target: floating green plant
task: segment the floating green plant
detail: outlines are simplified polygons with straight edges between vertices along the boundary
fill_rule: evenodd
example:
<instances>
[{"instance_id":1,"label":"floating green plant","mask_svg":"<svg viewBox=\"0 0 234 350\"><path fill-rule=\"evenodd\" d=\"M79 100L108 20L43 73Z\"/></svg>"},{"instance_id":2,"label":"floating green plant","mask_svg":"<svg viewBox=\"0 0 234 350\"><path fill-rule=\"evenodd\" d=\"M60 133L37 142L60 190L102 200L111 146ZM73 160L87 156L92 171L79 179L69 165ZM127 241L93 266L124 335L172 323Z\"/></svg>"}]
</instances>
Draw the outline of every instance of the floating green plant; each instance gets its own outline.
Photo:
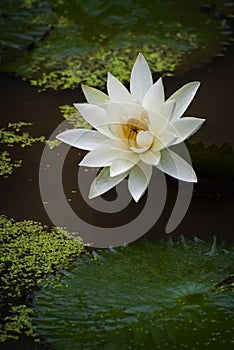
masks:
<instances>
[{"instance_id":1,"label":"floating green plant","mask_svg":"<svg viewBox=\"0 0 234 350\"><path fill-rule=\"evenodd\" d=\"M224 177L234 180L234 151L231 145L227 143L221 145L213 144L209 146L205 146L202 142L188 142L187 145L194 165L199 172L200 176L205 177Z\"/></svg>"},{"instance_id":2,"label":"floating green plant","mask_svg":"<svg viewBox=\"0 0 234 350\"><path fill-rule=\"evenodd\" d=\"M41 22L42 30L39 35L40 41L36 38L33 47L25 52L25 55L3 65L2 70L7 71L14 71L30 80L32 84L44 89L48 88L59 89L74 88L82 82L92 86L104 86L108 69L121 80L126 82L129 78L128 73L139 51L144 54L151 67L152 71L166 75L173 75L176 69L184 67L184 69L205 62L222 51L222 43L229 40L228 17L231 11L224 0L218 0L215 5L208 0L205 7L202 1L195 1L178 0L171 2L160 0L155 1L133 0L122 0L118 1L100 0L79 1L75 0L67 1L50 1L45 2L44 17ZM11 30L8 34L9 38L3 39L8 43L14 42L15 38L14 27L18 32L17 22L14 18L24 18L26 1L21 0L21 6L10 3L10 10L5 9L12 21ZM41 6L40 1L35 0L27 5L34 24L40 25ZM27 36L28 28L21 26L19 35L23 37ZM38 8L38 16L34 12L34 7ZM10 45L5 45L7 50ZM2 23L6 25L6 20Z\"/></svg>"},{"instance_id":3,"label":"floating green plant","mask_svg":"<svg viewBox=\"0 0 234 350\"><path fill-rule=\"evenodd\" d=\"M48 1L28 0L1 0L0 19L0 48L1 62L12 61L12 59L16 58L24 54L25 50L32 48L35 44L46 36L51 28L51 25L53 20L51 14L51 7Z\"/></svg>"},{"instance_id":4,"label":"floating green plant","mask_svg":"<svg viewBox=\"0 0 234 350\"><path fill-rule=\"evenodd\" d=\"M26 301L31 295L32 291L47 283L49 277L56 272L65 273L65 269L81 254L85 252L85 247L81 239L72 240L64 229L55 228L48 232L47 227L37 222L29 221L16 222L3 216L0 216L0 301L0 313L3 313L1 318L0 329L0 342L10 339L18 339L19 334L23 333L27 335L32 334L32 326L30 322L30 310ZM3 308L3 301L5 304Z\"/></svg>"},{"instance_id":5,"label":"floating green plant","mask_svg":"<svg viewBox=\"0 0 234 350\"><path fill-rule=\"evenodd\" d=\"M14 145L18 145L23 148L28 146L32 146L34 143L41 142L45 142L45 136L36 137L32 137L28 132L22 132L22 128L24 128L33 125L30 123L21 121L16 123L8 123L7 127L1 128L0 131L0 142L3 146L8 147L13 147ZM12 160L9 152L5 150L0 155L0 176L7 177L12 174L14 169L20 167L22 164L22 160Z\"/></svg>"},{"instance_id":6,"label":"floating green plant","mask_svg":"<svg viewBox=\"0 0 234 350\"><path fill-rule=\"evenodd\" d=\"M9 152L5 151L3 151L0 155L0 176L8 177L8 176L12 174L14 169L20 167L22 162L22 160L19 160L13 161L10 156Z\"/></svg>"},{"instance_id":7,"label":"floating green plant","mask_svg":"<svg viewBox=\"0 0 234 350\"><path fill-rule=\"evenodd\" d=\"M233 269L234 257L234 249L207 243L198 239L193 242L182 239L176 243L171 241L154 243L147 242L123 248L95 253L95 261L88 259L81 264L74 264L67 275L56 278L43 289L35 293L33 306L36 331L56 350L91 349L178 349L232 349L234 338L234 310L233 306L234 298L233 290L221 291L217 283L229 276Z\"/></svg>"},{"instance_id":8,"label":"floating green plant","mask_svg":"<svg viewBox=\"0 0 234 350\"><path fill-rule=\"evenodd\" d=\"M21 122L13 123L8 123L7 127L3 128L0 129L0 143L10 147L16 144L20 145L23 148L27 146L31 146L33 143L40 142L44 142L46 138L42 136L40 137L33 138L28 132L24 132L20 133L23 126L24 127L31 126L32 124L33 123L23 122L19 121Z\"/></svg>"}]
</instances>

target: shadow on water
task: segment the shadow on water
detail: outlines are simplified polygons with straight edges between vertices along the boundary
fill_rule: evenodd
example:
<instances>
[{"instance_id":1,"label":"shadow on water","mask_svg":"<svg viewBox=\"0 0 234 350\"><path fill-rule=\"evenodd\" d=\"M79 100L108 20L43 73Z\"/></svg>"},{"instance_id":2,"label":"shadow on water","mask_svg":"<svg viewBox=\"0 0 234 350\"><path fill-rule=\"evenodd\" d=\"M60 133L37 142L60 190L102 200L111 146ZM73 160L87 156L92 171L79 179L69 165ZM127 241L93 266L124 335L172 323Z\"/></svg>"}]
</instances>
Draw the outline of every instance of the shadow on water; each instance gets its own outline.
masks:
<instances>
[{"instance_id":1,"label":"shadow on water","mask_svg":"<svg viewBox=\"0 0 234 350\"><path fill-rule=\"evenodd\" d=\"M198 69L192 70L183 75L164 79L167 95L189 81L198 80L202 82L200 89L194 101L187 111L186 115L204 117L208 120L203 127L191 140L200 141L207 145L214 143L220 144L228 142L234 145L233 140L234 121L232 117L233 86L234 68L233 64L234 58L234 47L232 46L226 52L224 57L216 57L210 64ZM55 128L63 121L58 106L84 100L80 89L73 90L37 92L36 88L32 87L29 83L8 75L0 75L2 100L1 107L2 115L1 126L5 126L8 122L27 121L34 123L29 132L34 136L42 135L49 137ZM17 220L32 219L51 225L41 200L39 186L39 165L44 144L37 144L32 147L23 149L15 146L11 152L15 159L23 159L23 166L15 171L11 177L1 180L0 186L1 196L1 212ZM196 235L202 238L208 238L215 234L219 237L229 242L233 242L233 232L232 217L234 200L233 193L219 194L220 184L216 181L211 190L193 196L189 209L184 219L174 232L173 237L183 234L189 237ZM114 226L118 220L124 221L136 213L136 206L131 202L126 211L116 215L110 214L106 215L104 219L88 207L73 190L77 188L77 164L83 153L80 157L77 150L71 150L66 161L67 174L64 175L65 192L70 199L70 204L77 214L93 224L108 227ZM157 239L165 236L165 227L176 198L177 182L168 178L168 193L165 210L157 223L146 236L151 239ZM144 198L137 206L138 213L144 205ZM111 192L115 198L114 191Z\"/></svg>"}]
</instances>

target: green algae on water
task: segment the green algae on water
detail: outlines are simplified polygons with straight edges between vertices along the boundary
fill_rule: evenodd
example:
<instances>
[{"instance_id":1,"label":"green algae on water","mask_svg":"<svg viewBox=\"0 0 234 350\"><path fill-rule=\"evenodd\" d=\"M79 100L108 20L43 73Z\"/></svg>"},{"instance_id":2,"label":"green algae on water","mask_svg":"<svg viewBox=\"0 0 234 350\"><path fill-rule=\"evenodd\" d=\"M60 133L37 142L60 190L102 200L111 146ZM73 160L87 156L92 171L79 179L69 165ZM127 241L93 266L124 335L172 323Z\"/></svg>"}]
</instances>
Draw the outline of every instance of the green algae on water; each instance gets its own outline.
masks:
<instances>
[{"instance_id":1,"label":"green algae on water","mask_svg":"<svg viewBox=\"0 0 234 350\"><path fill-rule=\"evenodd\" d=\"M234 260L234 249L220 245L209 243L200 240L196 238L194 242L183 239L177 242L165 241L155 243L145 242L125 247L95 253L95 260L88 259L81 264L71 267L68 274L54 279L46 287L35 293L32 309L35 311L34 323L37 331L55 350L73 350L78 343L81 349L106 349L110 350L119 349L191 349L198 350L203 349L218 350L222 348L228 350L232 348L234 329L234 290L221 290L215 285L229 276L232 272Z\"/></svg>"},{"instance_id":2,"label":"green algae on water","mask_svg":"<svg viewBox=\"0 0 234 350\"><path fill-rule=\"evenodd\" d=\"M8 123L7 127L3 128L0 129L0 143L1 143L9 147L11 147L17 144L21 147L23 148L27 146L31 146L33 143L40 142L44 142L45 140L44 136L33 138L28 132L24 132L20 133L22 128L23 127L27 127L32 125L32 123L25 122L19 121L21 122L13 123Z\"/></svg>"},{"instance_id":3,"label":"green algae on water","mask_svg":"<svg viewBox=\"0 0 234 350\"><path fill-rule=\"evenodd\" d=\"M16 145L20 146L22 148L26 147L31 146L35 143L40 142L45 142L45 136L36 137L32 137L28 132L22 131L22 127L23 128L33 125L30 123L21 121L16 123L8 123L7 127L0 128L0 144L7 149L0 154L0 176L7 177L13 173L14 169L20 167L22 164L22 160L13 160L8 150L12 147Z\"/></svg>"},{"instance_id":4,"label":"green algae on water","mask_svg":"<svg viewBox=\"0 0 234 350\"><path fill-rule=\"evenodd\" d=\"M13 161L10 156L9 152L5 151L3 151L0 155L0 176L2 176L7 177L13 173L14 169L20 167L22 163L22 160L17 160Z\"/></svg>"},{"instance_id":5,"label":"green algae on water","mask_svg":"<svg viewBox=\"0 0 234 350\"><path fill-rule=\"evenodd\" d=\"M227 25L231 7L225 6L225 0L217 0L215 6L212 1L208 0L205 7L202 0L194 1L178 0L171 2L160 0L154 1L134 0L121 0L117 2L108 0L70 1L55 1L51 0L45 3L50 5L46 11L46 19L50 24L50 29L40 41L36 41L34 46L22 56L2 66L2 70L6 71L15 72L30 80L32 85L38 86L41 90L49 88L57 89L76 88L81 82L88 85L101 87L105 86L107 70L123 81L129 81L129 73L133 63L139 51L144 54L153 73L159 73L163 75L172 75L178 69L186 69L208 61L222 51L222 43L228 41L230 37L230 32ZM23 9L18 6L15 10L19 18ZM32 4L39 6L40 2L36 0ZM27 35L22 27L22 36ZM14 23L11 30L14 37ZM53 11L49 11L50 6Z\"/></svg>"},{"instance_id":6,"label":"green algae on water","mask_svg":"<svg viewBox=\"0 0 234 350\"><path fill-rule=\"evenodd\" d=\"M2 316L0 324L0 343L10 339L18 339L20 334L33 335L33 329L31 319L31 310L28 306L28 301L33 291L43 285L45 285L54 273L65 274L68 267L76 258L85 253L85 246L79 238L72 240L67 232L63 229L59 228L55 228L49 231L48 228L40 223L28 220L17 222L4 216L0 216L0 312Z\"/></svg>"}]
</instances>

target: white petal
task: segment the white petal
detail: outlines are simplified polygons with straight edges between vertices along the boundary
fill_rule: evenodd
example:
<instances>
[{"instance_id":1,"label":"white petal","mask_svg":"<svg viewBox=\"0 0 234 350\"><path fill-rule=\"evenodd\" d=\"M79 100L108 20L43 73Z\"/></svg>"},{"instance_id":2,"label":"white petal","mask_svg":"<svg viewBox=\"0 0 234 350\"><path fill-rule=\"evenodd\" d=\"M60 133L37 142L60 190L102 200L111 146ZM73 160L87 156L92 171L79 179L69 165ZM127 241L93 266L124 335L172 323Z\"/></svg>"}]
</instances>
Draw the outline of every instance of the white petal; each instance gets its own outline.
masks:
<instances>
[{"instance_id":1,"label":"white petal","mask_svg":"<svg viewBox=\"0 0 234 350\"><path fill-rule=\"evenodd\" d=\"M96 128L98 125L102 125L106 123L108 119L107 120L107 115L105 110L102 108L96 105L88 104L83 104L77 103L79 104L74 104L75 108L77 108L86 121L94 127Z\"/></svg>"},{"instance_id":2,"label":"white petal","mask_svg":"<svg viewBox=\"0 0 234 350\"><path fill-rule=\"evenodd\" d=\"M151 151L156 152L154 151L159 151L170 146L174 144L177 139L177 137L174 133L166 131L165 131L159 135L158 136L154 138L154 142L151 148Z\"/></svg>"},{"instance_id":3,"label":"white petal","mask_svg":"<svg viewBox=\"0 0 234 350\"><path fill-rule=\"evenodd\" d=\"M142 171L144 174L147 180L148 185L149 183L151 178L152 172L152 166L149 165L144 163L145 162L139 161L137 165Z\"/></svg>"},{"instance_id":4,"label":"white petal","mask_svg":"<svg viewBox=\"0 0 234 350\"><path fill-rule=\"evenodd\" d=\"M121 123L126 122L130 118L140 119L144 111L143 107L139 104L135 103L121 103L109 101L105 106L107 113L109 121L114 122L119 122Z\"/></svg>"},{"instance_id":5,"label":"white petal","mask_svg":"<svg viewBox=\"0 0 234 350\"><path fill-rule=\"evenodd\" d=\"M122 129L121 124L127 123L129 119L133 118L140 121L144 120L145 112L142 107L141 105L132 103L124 103L112 102L108 102L105 106L108 118L108 125L109 131L112 135L112 138L121 137L126 138L124 137Z\"/></svg>"},{"instance_id":6,"label":"white petal","mask_svg":"<svg viewBox=\"0 0 234 350\"><path fill-rule=\"evenodd\" d=\"M154 83L147 92L143 100L143 104L142 102L143 107L148 108L154 110L158 110L159 108L163 103L165 98L164 97L164 89L161 78L159 78L156 83Z\"/></svg>"},{"instance_id":7,"label":"white petal","mask_svg":"<svg viewBox=\"0 0 234 350\"><path fill-rule=\"evenodd\" d=\"M154 137L149 131L140 131L139 133L138 131L136 142L137 140L137 144L141 147L145 147L148 148L152 145Z\"/></svg>"},{"instance_id":8,"label":"white petal","mask_svg":"<svg viewBox=\"0 0 234 350\"><path fill-rule=\"evenodd\" d=\"M155 152L153 152L150 150L147 151L141 154L141 160L145 163L151 165L157 165L159 163L161 155L159 151Z\"/></svg>"},{"instance_id":9,"label":"white petal","mask_svg":"<svg viewBox=\"0 0 234 350\"><path fill-rule=\"evenodd\" d=\"M148 147L144 147L140 148L130 147L130 148L134 153L141 154L147 151L148 149Z\"/></svg>"},{"instance_id":10,"label":"white petal","mask_svg":"<svg viewBox=\"0 0 234 350\"><path fill-rule=\"evenodd\" d=\"M131 95L124 85L116 78L110 73L108 73L107 86L108 93L110 100L117 102L132 102L132 98Z\"/></svg>"},{"instance_id":11,"label":"white petal","mask_svg":"<svg viewBox=\"0 0 234 350\"><path fill-rule=\"evenodd\" d=\"M130 160L134 157L135 157L133 153L129 152L119 151L111 148L111 142L109 141L104 143L103 143L95 148L85 156L79 165L81 166L96 167L101 167L110 166L113 160L118 159L125 159Z\"/></svg>"},{"instance_id":12,"label":"white petal","mask_svg":"<svg viewBox=\"0 0 234 350\"><path fill-rule=\"evenodd\" d=\"M56 138L65 143L77 148L87 150L91 150L103 142L107 141L109 139L108 138L98 132L93 130L81 129L72 129L63 132L56 136Z\"/></svg>"},{"instance_id":13,"label":"white petal","mask_svg":"<svg viewBox=\"0 0 234 350\"><path fill-rule=\"evenodd\" d=\"M149 127L150 131L153 135L157 137L157 135L161 134L163 131L167 129L169 124L169 120L157 112L156 111L148 110L148 118L150 126Z\"/></svg>"},{"instance_id":14,"label":"white petal","mask_svg":"<svg viewBox=\"0 0 234 350\"><path fill-rule=\"evenodd\" d=\"M176 104L175 109L173 113L172 120L174 121L180 118L183 114L191 102L195 95L200 83L195 81L196 82L191 82L185 85L178 90L172 95L170 97L167 101L174 100L176 101Z\"/></svg>"},{"instance_id":15,"label":"white petal","mask_svg":"<svg viewBox=\"0 0 234 350\"><path fill-rule=\"evenodd\" d=\"M174 144L180 143L189 137L197 131L205 121L205 119L196 118L190 117L184 117L180 119L179 119L172 124L173 126L174 127L175 127L177 135L177 139L175 143Z\"/></svg>"},{"instance_id":16,"label":"white petal","mask_svg":"<svg viewBox=\"0 0 234 350\"><path fill-rule=\"evenodd\" d=\"M81 111L83 111L85 109L90 107L91 105L88 103L75 103L73 104L76 109L81 113Z\"/></svg>"},{"instance_id":17,"label":"white petal","mask_svg":"<svg viewBox=\"0 0 234 350\"><path fill-rule=\"evenodd\" d=\"M112 138L113 138L113 134L110 131L107 126L108 122L108 118L107 114L105 110L99 106L90 104L74 104L74 105L78 110L86 121L101 133L106 136Z\"/></svg>"},{"instance_id":18,"label":"white petal","mask_svg":"<svg viewBox=\"0 0 234 350\"><path fill-rule=\"evenodd\" d=\"M115 139L117 140L113 140L111 144L112 149L114 149L125 152L125 151L129 151L129 146L127 142L126 143L126 139Z\"/></svg>"},{"instance_id":19,"label":"white petal","mask_svg":"<svg viewBox=\"0 0 234 350\"><path fill-rule=\"evenodd\" d=\"M96 177L91 185L89 195L89 199L96 197L106 192L115 186L119 183L126 177L128 173L126 172L114 177L110 177L110 169L111 168L107 167L103 169L102 170L97 177Z\"/></svg>"},{"instance_id":20,"label":"white petal","mask_svg":"<svg viewBox=\"0 0 234 350\"><path fill-rule=\"evenodd\" d=\"M158 110L159 114L160 114L170 121L171 119L172 118L176 103L175 100L170 100L165 102L160 106Z\"/></svg>"},{"instance_id":21,"label":"white petal","mask_svg":"<svg viewBox=\"0 0 234 350\"><path fill-rule=\"evenodd\" d=\"M141 197L142 197L146 190L152 173L152 166L147 165L141 162L142 163L140 163L130 170L128 182L128 187L131 194L133 198L137 203Z\"/></svg>"},{"instance_id":22,"label":"white petal","mask_svg":"<svg viewBox=\"0 0 234 350\"><path fill-rule=\"evenodd\" d=\"M133 97L141 103L142 103L147 92L153 84L152 76L148 65L143 55L140 53L137 58L135 62L131 73L130 86L130 90Z\"/></svg>"},{"instance_id":23,"label":"white petal","mask_svg":"<svg viewBox=\"0 0 234 350\"><path fill-rule=\"evenodd\" d=\"M105 103L109 99L108 95L107 95L101 91L92 87L86 86L87 85L82 85L82 89L88 103L91 104L97 105Z\"/></svg>"},{"instance_id":24,"label":"white petal","mask_svg":"<svg viewBox=\"0 0 234 350\"><path fill-rule=\"evenodd\" d=\"M138 162L139 156L135 161L124 159L118 159L113 161L110 167L110 175L111 177L116 176L125 172L132 168Z\"/></svg>"},{"instance_id":25,"label":"white petal","mask_svg":"<svg viewBox=\"0 0 234 350\"><path fill-rule=\"evenodd\" d=\"M162 151L161 152L161 158L159 163L157 166L160 170L180 180L190 182L197 182L197 178L195 173L192 167L182 158L177 154L170 150L166 149Z\"/></svg>"}]
</instances>

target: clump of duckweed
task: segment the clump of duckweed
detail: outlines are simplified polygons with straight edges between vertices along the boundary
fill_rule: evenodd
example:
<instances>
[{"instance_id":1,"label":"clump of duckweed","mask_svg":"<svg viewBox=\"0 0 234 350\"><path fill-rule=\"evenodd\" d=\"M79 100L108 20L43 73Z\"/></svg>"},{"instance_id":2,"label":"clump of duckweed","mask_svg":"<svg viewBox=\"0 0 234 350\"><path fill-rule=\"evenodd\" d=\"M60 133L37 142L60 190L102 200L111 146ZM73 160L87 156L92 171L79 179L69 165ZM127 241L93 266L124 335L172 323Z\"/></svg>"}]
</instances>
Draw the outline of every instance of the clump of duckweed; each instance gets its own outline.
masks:
<instances>
[{"instance_id":1,"label":"clump of duckweed","mask_svg":"<svg viewBox=\"0 0 234 350\"><path fill-rule=\"evenodd\" d=\"M0 155L0 176L8 177L8 176L12 174L14 169L20 167L22 162L22 160L19 160L13 161L10 156L9 152L5 151L3 151Z\"/></svg>"},{"instance_id":2,"label":"clump of duckweed","mask_svg":"<svg viewBox=\"0 0 234 350\"><path fill-rule=\"evenodd\" d=\"M38 333L56 350L72 350L78 345L83 349L103 349L107 350L122 349L192 349L196 350L205 349L215 350L224 349L232 349L234 329L234 292L229 290L222 291L216 286L217 282L228 277L232 272L234 260L234 249L208 243L195 238L195 242L182 239L176 243L171 241L152 243L146 242L128 247L95 253L96 260L84 260L78 267L77 263L69 270L69 274L53 279L46 287L35 293L33 308L35 312L34 324Z\"/></svg>"},{"instance_id":3,"label":"clump of duckweed","mask_svg":"<svg viewBox=\"0 0 234 350\"><path fill-rule=\"evenodd\" d=\"M62 273L66 273L65 269L73 262L76 257L85 252L85 246L79 238L75 240L70 239L69 234L64 230L60 228L55 228L48 232L47 227L37 222L29 221L16 222L3 216L0 216L0 300L1 298L0 310L3 314L0 326L0 342L12 339L18 339L19 334L32 335L31 312L26 301L34 290L47 283L49 277L56 272ZM2 302L5 302L4 309Z\"/></svg>"},{"instance_id":4,"label":"clump of duckweed","mask_svg":"<svg viewBox=\"0 0 234 350\"><path fill-rule=\"evenodd\" d=\"M110 71L122 81L128 81L133 62L140 50L144 54L153 72L157 72L169 76L179 67L184 54L183 50L175 50L167 48L159 43L156 48L151 45L147 45L132 47L130 45L126 45L118 49L102 47L94 52L75 56L68 57L64 63L66 68L62 69L56 68L51 72L45 68L38 80L32 79L30 81L32 85L39 86L41 91L48 88L53 88L54 90L71 88L75 88L81 83L93 86L105 87L106 83L106 76L108 71ZM51 62L51 66L55 65L55 62Z\"/></svg>"},{"instance_id":5,"label":"clump of duckweed","mask_svg":"<svg viewBox=\"0 0 234 350\"><path fill-rule=\"evenodd\" d=\"M43 136L35 138L31 136L28 132L21 132L22 127L32 126L32 123L24 122L19 121L21 122L13 123L8 123L7 127L3 128L0 129L0 143L1 143L9 147L11 147L15 145L16 144L20 145L20 147L25 148L23 147L30 146L37 142L43 142L46 140Z\"/></svg>"},{"instance_id":6,"label":"clump of duckweed","mask_svg":"<svg viewBox=\"0 0 234 350\"><path fill-rule=\"evenodd\" d=\"M16 123L8 123L7 127L0 128L0 143L5 147L9 148L18 145L23 148L31 146L35 143L40 142L45 142L45 136L36 137L32 137L28 132L22 132L22 128L24 128L33 125L30 123L21 121ZM7 177L12 174L14 169L20 167L22 164L22 160L12 160L9 152L6 150L0 154L0 176Z\"/></svg>"},{"instance_id":7,"label":"clump of duckweed","mask_svg":"<svg viewBox=\"0 0 234 350\"><path fill-rule=\"evenodd\" d=\"M0 343L11 340L18 340L19 336L23 334L27 336L34 337L36 342L39 340L35 333L34 328L32 322L32 310L28 306L24 304L16 305L9 304L9 314L3 319L4 325L1 330L1 323L0 326Z\"/></svg>"}]
</instances>

